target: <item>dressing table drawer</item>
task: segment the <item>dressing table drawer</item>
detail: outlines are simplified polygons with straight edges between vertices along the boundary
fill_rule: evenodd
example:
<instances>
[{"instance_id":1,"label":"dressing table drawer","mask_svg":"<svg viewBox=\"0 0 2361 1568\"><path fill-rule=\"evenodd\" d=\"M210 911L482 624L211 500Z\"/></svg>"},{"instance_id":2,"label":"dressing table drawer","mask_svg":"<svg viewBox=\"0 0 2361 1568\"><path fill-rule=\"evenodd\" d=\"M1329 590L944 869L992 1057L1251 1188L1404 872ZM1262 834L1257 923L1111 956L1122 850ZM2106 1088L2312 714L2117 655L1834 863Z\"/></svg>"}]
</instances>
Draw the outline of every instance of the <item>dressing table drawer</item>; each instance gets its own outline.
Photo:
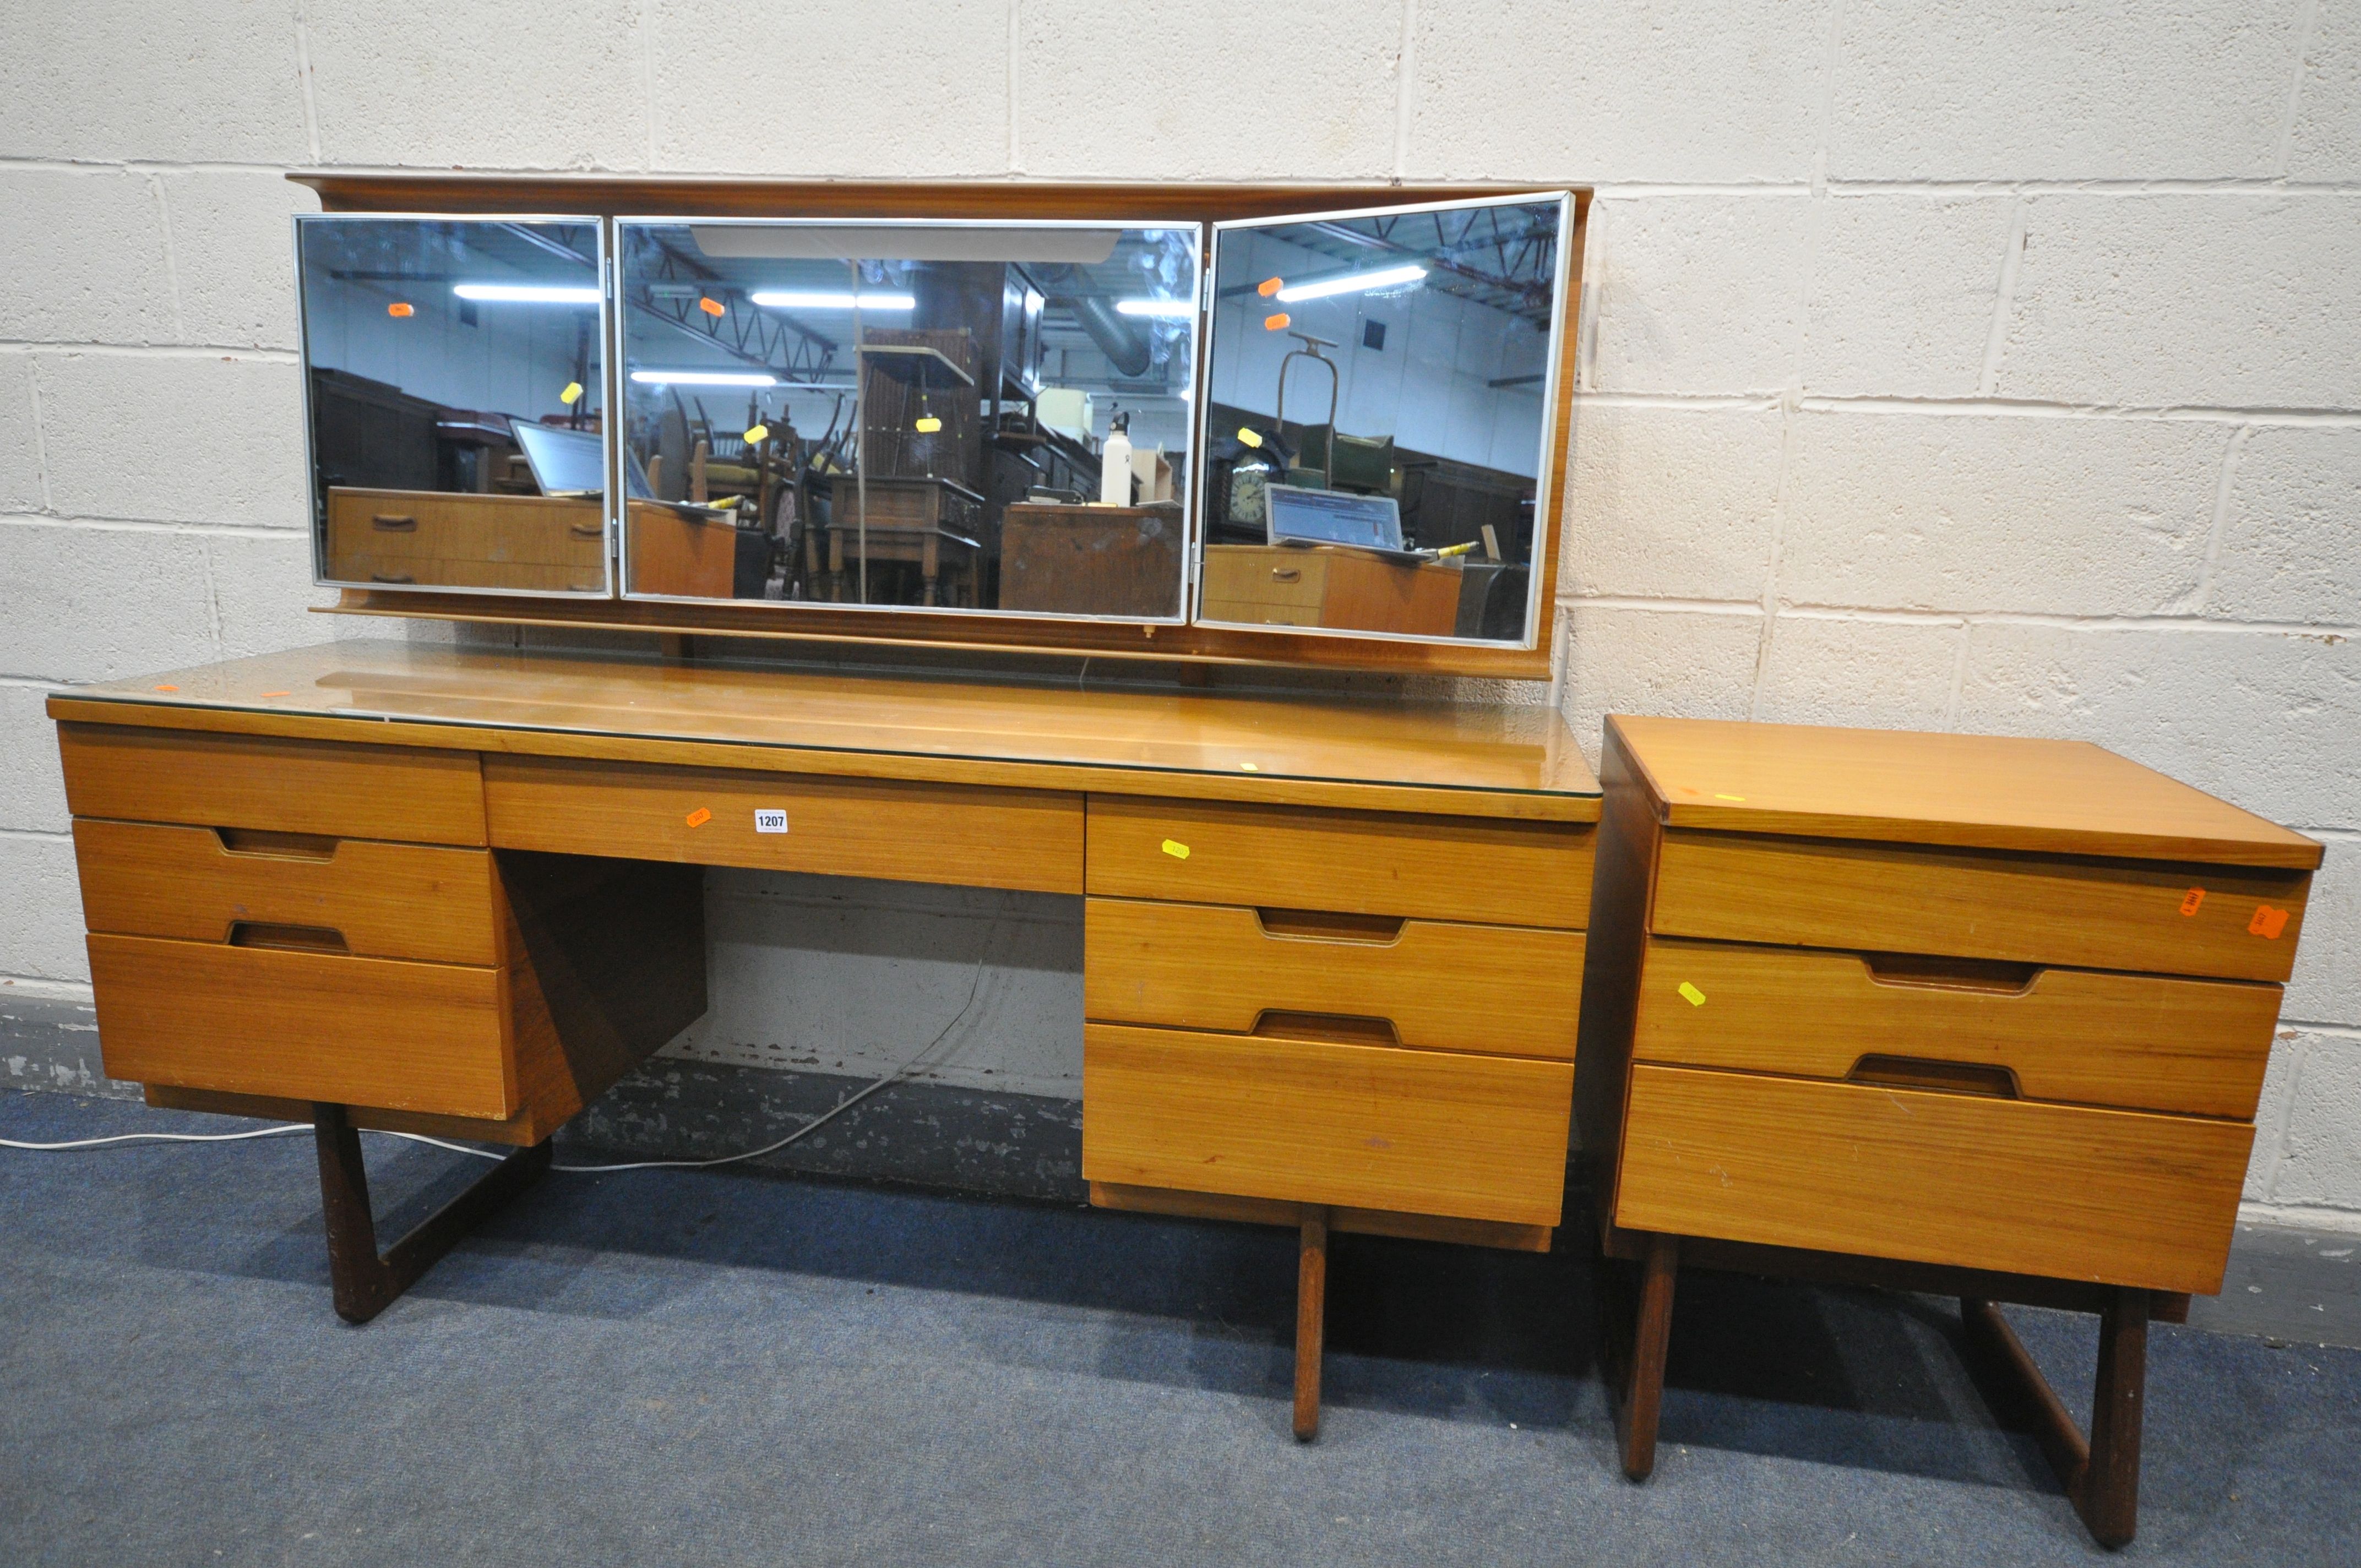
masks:
<instances>
[{"instance_id":1,"label":"dressing table drawer","mask_svg":"<svg viewBox=\"0 0 2361 1568\"><path fill-rule=\"evenodd\" d=\"M501 970L94 933L88 939L104 1066L109 1077L153 1084L495 1120L506 1119L519 1108L506 980Z\"/></svg>"},{"instance_id":2,"label":"dressing table drawer","mask_svg":"<svg viewBox=\"0 0 2361 1568\"><path fill-rule=\"evenodd\" d=\"M1572 1079L1571 1064L1313 1041L1089 1024L1085 1025L1083 1174L1091 1181L1553 1226L1560 1220Z\"/></svg>"},{"instance_id":3,"label":"dressing table drawer","mask_svg":"<svg viewBox=\"0 0 2361 1568\"><path fill-rule=\"evenodd\" d=\"M2280 1002L2278 985L1726 944L1653 937L1646 942L1633 1055L1640 1060L1829 1079L1854 1076L1893 1081L1916 1061L1961 1067L2004 1080L2023 1098L2246 1119L2255 1112Z\"/></svg>"},{"instance_id":4,"label":"dressing table drawer","mask_svg":"<svg viewBox=\"0 0 2361 1568\"><path fill-rule=\"evenodd\" d=\"M603 504L596 499L469 493L331 488L327 497L327 549L331 577L368 580L354 572L356 562L414 562L425 569L456 563L534 565L603 573L608 549ZM418 580L433 584L445 581L421 569Z\"/></svg>"},{"instance_id":5,"label":"dressing table drawer","mask_svg":"<svg viewBox=\"0 0 2361 1568\"><path fill-rule=\"evenodd\" d=\"M1587 925L1595 824L1536 823L1093 795L1089 807L1088 891L1095 895L1577 929Z\"/></svg>"},{"instance_id":6,"label":"dressing table drawer","mask_svg":"<svg viewBox=\"0 0 2361 1568\"><path fill-rule=\"evenodd\" d=\"M85 921L91 931L222 943L278 927L307 932L321 945L358 955L486 966L500 962L496 890L489 850L83 818L73 827Z\"/></svg>"},{"instance_id":7,"label":"dressing table drawer","mask_svg":"<svg viewBox=\"0 0 2361 1568\"><path fill-rule=\"evenodd\" d=\"M1384 1022L1398 1043L1411 1047L1572 1060L1586 938L1576 931L1092 897L1085 907L1084 1015L1094 1020L1249 1034L1268 1012Z\"/></svg>"},{"instance_id":8,"label":"dressing table drawer","mask_svg":"<svg viewBox=\"0 0 2361 1568\"><path fill-rule=\"evenodd\" d=\"M1982 1096L1637 1064L1631 1069L1614 1223L1632 1229L2198 1293L2219 1290L2254 1132L2248 1123L2023 1102Z\"/></svg>"},{"instance_id":9,"label":"dressing table drawer","mask_svg":"<svg viewBox=\"0 0 2361 1568\"><path fill-rule=\"evenodd\" d=\"M1082 892L1083 805L1079 795L1009 788L977 790L942 784L528 757L489 756L484 762L486 805L494 847L1048 892Z\"/></svg>"},{"instance_id":10,"label":"dressing table drawer","mask_svg":"<svg viewBox=\"0 0 2361 1568\"><path fill-rule=\"evenodd\" d=\"M1649 929L1657 934L1859 950L1931 953L2018 962L2279 981L2289 978L2311 879L2302 872L2109 860L1672 828L1664 831Z\"/></svg>"},{"instance_id":11,"label":"dressing table drawer","mask_svg":"<svg viewBox=\"0 0 2361 1568\"><path fill-rule=\"evenodd\" d=\"M481 846L487 843L481 780L476 753L331 741L219 736L192 731L65 723L58 730L69 805L74 816L319 835L333 838Z\"/></svg>"}]
</instances>

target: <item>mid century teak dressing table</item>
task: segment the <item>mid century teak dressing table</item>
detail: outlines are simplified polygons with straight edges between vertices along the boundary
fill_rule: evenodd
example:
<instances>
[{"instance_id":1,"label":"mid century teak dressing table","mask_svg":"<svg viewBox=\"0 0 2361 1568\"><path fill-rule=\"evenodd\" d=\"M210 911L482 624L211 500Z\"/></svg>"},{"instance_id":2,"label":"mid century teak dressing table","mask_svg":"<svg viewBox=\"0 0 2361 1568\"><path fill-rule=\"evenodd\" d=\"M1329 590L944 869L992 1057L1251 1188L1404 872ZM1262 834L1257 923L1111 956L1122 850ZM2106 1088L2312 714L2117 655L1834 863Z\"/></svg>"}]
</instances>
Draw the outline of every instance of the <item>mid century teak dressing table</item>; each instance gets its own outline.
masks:
<instances>
[{"instance_id":1,"label":"mid century teak dressing table","mask_svg":"<svg viewBox=\"0 0 2361 1568\"><path fill-rule=\"evenodd\" d=\"M699 865L731 865L1085 895L1084 1174L1098 1204L1296 1225L1302 1248L1296 1427L1315 1430L1326 1233L1333 1228L1544 1250L1561 1216L1598 787L1562 718L1549 710L1353 707L1300 700L822 674L639 659L349 641L54 696L83 894L104 1068L165 1106L311 1119L315 1127L337 1310L358 1321L375 1314L475 1220L546 1168L551 1132L705 1009ZM355 1128L434 1132L521 1148L451 1209L379 1255Z\"/></svg>"},{"instance_id":2,"label":"mid century teak dressing table","mask_svg":"<svg viewBox=\"0 0 2361 1568\"><path fill-rule=\"evenodd\" d=\"M1584 1003L1577 1117L1609 1255L1641 1266L1640 1297L1620 1398L1624 1468L1637 1480L1651 1472L1675 1271L1680 1262L1958 1295L1968 1334L2004 1403L2023 1404L2093 1536L2118 1545L2135 1533L2147 1323L2221 1288L2270 1045L2320 845L2089 743L1620 717L1608 719L1602 763L1605 795ZM2098 1311L2103 1324L2092 1428L2082 1435L1992 1304L1997 1299Z\"/></svg>"}]
</instances>

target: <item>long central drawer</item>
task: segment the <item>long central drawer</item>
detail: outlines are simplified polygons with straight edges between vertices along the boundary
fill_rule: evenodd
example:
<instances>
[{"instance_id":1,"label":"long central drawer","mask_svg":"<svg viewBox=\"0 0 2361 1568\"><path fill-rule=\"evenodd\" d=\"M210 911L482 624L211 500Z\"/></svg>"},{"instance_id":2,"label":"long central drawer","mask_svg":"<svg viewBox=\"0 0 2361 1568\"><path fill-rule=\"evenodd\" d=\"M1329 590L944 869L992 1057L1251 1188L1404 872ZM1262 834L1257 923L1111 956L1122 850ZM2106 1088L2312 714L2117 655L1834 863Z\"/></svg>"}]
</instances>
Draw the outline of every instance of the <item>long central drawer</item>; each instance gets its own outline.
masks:
<instances>
[{"instance_id":1,"label":"long central drawer","mask_svg":"<svg viewBox=\"0 0 2361 1568\"><path fill-rule=\"evenodd\" d=\"M1572 1082L1571 1064L1334 1043L1090 1024L1085 1025L1083 1175L1093 1181L1551 1226L1560 1221Z\"/></svg>"},{"instance_id":2,"label":"long central drawer","mask_svg":"<svg viewBox=\"0 0 2361 1568\"><path fill-rule=\"evenodd\" d=\"M532 757L487 756L483 765L485 806L493 847L1037 891L1075 893L1082 890L1083 811L1079 795L1005 788L982 790L939 784Z\"/></svg>"}]
</instances>

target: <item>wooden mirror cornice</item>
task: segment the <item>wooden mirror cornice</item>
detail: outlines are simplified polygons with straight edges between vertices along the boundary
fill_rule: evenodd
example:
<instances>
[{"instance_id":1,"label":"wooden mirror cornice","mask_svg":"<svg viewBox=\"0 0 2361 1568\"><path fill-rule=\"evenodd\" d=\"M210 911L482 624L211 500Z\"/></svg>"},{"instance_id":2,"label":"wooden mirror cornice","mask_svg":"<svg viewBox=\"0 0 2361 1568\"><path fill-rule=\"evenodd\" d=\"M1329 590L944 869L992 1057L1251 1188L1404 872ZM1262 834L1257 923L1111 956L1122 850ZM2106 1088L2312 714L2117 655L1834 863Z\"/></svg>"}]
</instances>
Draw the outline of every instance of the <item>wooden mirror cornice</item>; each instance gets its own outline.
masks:
<instances>
[{"instance_id":1,"label":"wooden mirror cornice","mask_svg":"<svg viewBox=\"0 0 2361 1568\"><path fill-rule=\"evenodd\" d=\"M903 610L888 617L815 603L681 603L574 597L346 588L329 612L596 630L906 645L915 647L1538 680L1549 678L1556 609L1554 591L1565 505L1576 357L1580 339L1581 270L1590 192L1575 188L1566 306L1576 313L1560 338L1554 406L1543 411L1549 435L1548 519L1534 530L1535 602L1532 648L1391 641L1186 624L1148 625L1012 618L959 611ZM1453 202L1478 196L1565 191L1564 184L1342 185L810 181L598 176L302 172L289 177L316 191L324 212L467 214L548 212L608 217L652 214L721 217L1098 219L1153 215L1204 223L1334 209Z\"/></svg>"}]
</instances>

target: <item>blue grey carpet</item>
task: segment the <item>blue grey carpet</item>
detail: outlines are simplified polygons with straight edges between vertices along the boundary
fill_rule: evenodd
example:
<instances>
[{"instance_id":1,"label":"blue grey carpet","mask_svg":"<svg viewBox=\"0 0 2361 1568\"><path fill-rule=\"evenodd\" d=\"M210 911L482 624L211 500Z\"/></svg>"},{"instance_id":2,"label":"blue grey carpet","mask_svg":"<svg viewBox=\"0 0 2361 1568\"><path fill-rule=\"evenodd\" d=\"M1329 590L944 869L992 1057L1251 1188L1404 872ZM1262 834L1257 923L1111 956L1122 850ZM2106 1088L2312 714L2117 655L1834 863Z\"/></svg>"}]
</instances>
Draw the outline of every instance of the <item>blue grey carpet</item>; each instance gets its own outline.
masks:
<instances>
[{"instance_id":1,"label":"blue grey carpet","mask_svg":"<svg viewBox=\"0 0 2361 1568\"><path fill-rule=\"evenodd\" d=\"M1957 1313L1938 1301L1695 1274L1683 1277L1658 1475L1643 1487L1621 1480L1592 1355L1592 1277L1580 1255L1521 1256L1345 1236L1335 1243L1325 1429L1310 1447L1288 1437L1293 1242L1279 1232L720 1171L551 1176L363 1329L331 1314L309 1138L58 1155L0 1151L0 1559L12 1563L803 1564L2048 1563L2100 1560L2027 1437L1997 1429L1959 1365ZM2159 1327L2153 1340L2141 1530L2126 1563L2350 1563L2361 1523L2361 1355ZM0 1095L0 1136L46 1141L132 1130L227 1131L235 1124L53 1094ZM379 1213L411 1218L480 1167L438 1150L368 1137ZM2013 1309L2021 1333L2076 1407L2086 1404L2092 1320Z\"/></svg>"}]
</instances>

